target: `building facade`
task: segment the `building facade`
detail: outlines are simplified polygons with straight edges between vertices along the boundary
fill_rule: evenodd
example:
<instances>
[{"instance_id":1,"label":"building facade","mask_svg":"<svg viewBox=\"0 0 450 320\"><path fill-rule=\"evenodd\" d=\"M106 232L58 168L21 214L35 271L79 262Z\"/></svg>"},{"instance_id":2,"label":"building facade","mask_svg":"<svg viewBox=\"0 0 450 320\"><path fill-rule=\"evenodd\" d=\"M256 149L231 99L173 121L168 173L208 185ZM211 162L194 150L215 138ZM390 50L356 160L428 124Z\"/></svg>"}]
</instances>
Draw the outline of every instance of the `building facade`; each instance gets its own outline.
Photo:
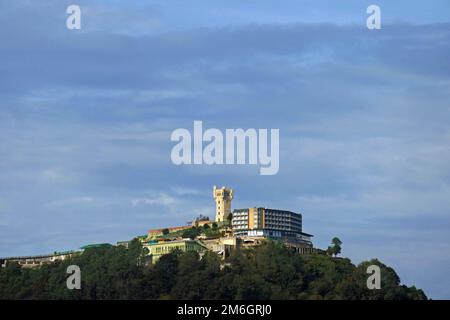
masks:
<instances>
[{"instance_id":1,"label":"building facade","mask_svg":"<svg viewBox=\"0 0 450 320\"><path fill-rule=\"evenodd\" d=\"M282 210L263 208L247 208L243 209L236 209L233 211L232 226L234 236L247 237L266 237L278 239L283 238L288 239L292 242L297 242L312 245L311 240L312 235L302 232L302 215L298 213Z\"/></svg>"},{"instance_id":2,"label":"building facade","mask_svg":"<svg viewBox=\"0 0 450 320\"><path fill-rule=\"evenodd\" d=\"M175 250L178 250L182 252L194 251L198 252L201 256L204 252L208 250L208 249L204 244L199 241L195 240L181 239L183 240L150 242L143 245L143 247L148 249L148 254L151 258L151 262L154 263L159 260L162 255L167 254Z\"/></svg>"},{"instance_id":3,"label":"building facade","mask_svg":"<svg viewBox=\"0 0 450 320\"><path fill-rule=\"evenodd\" d=\"M190 225L186 226L170 227L165 228L151 229L148 231L147 238L150 239L158 238L163 236L163 231L166 229L171 233L188 229L192 228L191 227Z\"/></svg>"},{"instance_id":4,"label":"building facade","mask_svg":"<svg viewBox=\"0 0 450 320\"><path fill-rule=\"evenodd\" d=\"M201 241L209 250L214 252L220 256L224 260L228 258L234 250L239 250L241 243L241 239L236 237L221 237L214 239L206 239Z\"/></svg>"},{"instance_id":5,"label":"building facade","mask_svg":"<svg viewBox=\"0 0 450 320\"><path fill-rule=\"evenodd\" d=\"M68 251L64 252L60 252L52 254L44 255L26 256L16 257L12 257L0 258L0 266L5 268L8 263L15 263L19 264L23 268L29 268L38 267L42 265L56 262L65 260L75 255L81 254L81 251Z\"/></svg>"},{"instance_id":6,"label":"building facade","mask_svg":"<svg viewBox=\"0 0 450 320\"><path fill-rule=\"evenodd\" d=\"M225 187L219 188L216 187L218 186L214 186L213 191L213 196L216 203L216 216L215 221L218 222L224 222L227 218L228 216L231 212L231 202L233 198L233 190Z\"/></svg>"}]
</instances>

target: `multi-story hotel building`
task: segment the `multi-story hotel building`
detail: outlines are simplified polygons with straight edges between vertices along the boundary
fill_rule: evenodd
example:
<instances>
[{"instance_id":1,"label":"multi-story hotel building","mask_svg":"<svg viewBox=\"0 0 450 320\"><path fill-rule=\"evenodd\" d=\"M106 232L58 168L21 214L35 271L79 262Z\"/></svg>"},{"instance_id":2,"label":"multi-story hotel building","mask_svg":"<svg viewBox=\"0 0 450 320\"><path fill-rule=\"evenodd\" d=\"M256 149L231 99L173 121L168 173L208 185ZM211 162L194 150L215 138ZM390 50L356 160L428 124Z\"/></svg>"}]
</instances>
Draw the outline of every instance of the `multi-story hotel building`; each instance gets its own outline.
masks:
<instances>
[{"instance_id":1,"label":"multi-story hotel building","mask_svg":"<svg viewBox=\"0 0 450 320\"><path fill-rule=\"evenodd\" d=\"M294 212L282 210L262 208L246 208L244 209L234 209L232 215L232 224L233 234L237 236L259 236L273 238L284 238L292 240L296 240L307 244L311 242L312 235L302 232L302 215Z\"/></svg>"}]
</instances>

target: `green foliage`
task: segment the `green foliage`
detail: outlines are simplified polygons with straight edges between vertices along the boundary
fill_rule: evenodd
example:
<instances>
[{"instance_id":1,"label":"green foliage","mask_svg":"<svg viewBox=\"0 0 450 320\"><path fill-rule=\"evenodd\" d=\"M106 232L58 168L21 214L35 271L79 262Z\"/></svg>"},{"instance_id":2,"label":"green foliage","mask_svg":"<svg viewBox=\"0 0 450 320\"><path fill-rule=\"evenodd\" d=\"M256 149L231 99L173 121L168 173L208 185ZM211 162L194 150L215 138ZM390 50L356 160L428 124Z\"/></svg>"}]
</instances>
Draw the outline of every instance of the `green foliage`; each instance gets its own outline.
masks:
<instances>
[{"instance_id":1,"label":"green foliage","mask_svg":"<svg viewBox=\"0 0 450 320\"><path fill-rule=\"evenodd\" d=\"M202 232L202 228L197 227L194 227L184 230L182 234L182 238L187 238L194 239L199 236Z\"/></svg>"},{"instance_id":2,"label":"green foliage","mask_svg":"<svg viewBox=\"0 0 450 320\"><path fill-rule=\"evenodd\" d=\"M336 256L341 253L341 248L342 250L341 244L342 246L342 242L339 238L335 237L331 240L332 246L329 246L327 250L326 249L327 254L331 255L332 256Z\"/></svg>"},{"instance_id":3,"label":"green foliage","mask_svg":"<svg viewBox=\"0 0 450 320\"><path fill-rule=\"evenodd\" d=\"M210 226L206 224L204 226L200 227L193 227L185 230L181 233L181 237L183 238L187 238L194 239L202 234L209 238L217 238L221 236L222 232L217 228L217 224L216 223L216 228Z\"/></svg>"},{"instance_id":4,"label":"green foliage","mask_svg":"<svg viewBox=\"0 0 450 320\"><path fill-rule=\"evenodd\" d=\"M167 228L165 228L162 230L162 234L164 235L168 235L170 232L171 231Z\"/></svg>"},{"instance_id":5,"label":"green foliage","mask_svg":"<svg viewBox=\"0 0 450 320\"><path fill-rule=\"evenodd\" d=\"M0 269L0 299L7 299L368 299L372 300L391 299L428 299L422 290L400 284L400 279L393 269L376 260L363 262L357 266L353 265L349 259L336 258L316 253L302 256L278 243L270 242L254 248L237 251L232 255L224 266L218 255L212 252L206 252L202 258L195 252L186 252L174 251L161 257L155 265L145 266L145 256L139 240L134 240L130 245L128 250L122 247L87 248L83 254L62 262L46 265L36 269L21 269L17 264L8 264L6 268ZM70 290L66 288L67 266L72 264L80 266L81 270L82 286L81 290ZM381 290L368 290L366 284L368 275L366 271L370 264L377 264L381 270Z\"/></svg>"},{"instance_id":6,"label":"green foliage","mask_svg":"<svg viewBox=\"0 0 450 320\"><path fill-rule=\"evenodd\" d=\"M222 236L222 232L219 230L217 229L213 229L211 228L204 231L204 235L208 238L220 238L218 237Z\"/></svg>"}]
</instances>

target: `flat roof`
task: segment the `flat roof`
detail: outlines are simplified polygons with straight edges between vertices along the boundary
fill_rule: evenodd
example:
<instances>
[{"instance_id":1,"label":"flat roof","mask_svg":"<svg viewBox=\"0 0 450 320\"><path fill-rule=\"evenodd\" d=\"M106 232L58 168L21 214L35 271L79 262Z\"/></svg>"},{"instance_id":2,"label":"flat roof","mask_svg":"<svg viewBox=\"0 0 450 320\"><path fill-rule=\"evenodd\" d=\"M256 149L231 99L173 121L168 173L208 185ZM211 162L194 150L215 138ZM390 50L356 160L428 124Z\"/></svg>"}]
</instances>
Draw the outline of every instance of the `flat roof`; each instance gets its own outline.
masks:
<instances>
[{"instance_id":1,"label":"flat roof","mask_svg":"<svg viewBox=\"0 0 450 320\"><path fill-rule=\"evenodd\" d=\"M311 234L309 234L304 232L301 232L302 235L304 235L312 237L314 236Z\"/></svg>"},{"instance_id":2,"label":"flat roof","mask_svg":"<svg viewBox=\"0 0 450 320\"><path fill-rule=\"evenodd\" d=\"M235 211L243 211L251 209L260 209L276 211L286 212L299 215L303 215L300 213L289 210L283 209L268 208L264 207L249 207L247 208L243 208L233 209L233 213Z\"/></svg>"}]
</instances>

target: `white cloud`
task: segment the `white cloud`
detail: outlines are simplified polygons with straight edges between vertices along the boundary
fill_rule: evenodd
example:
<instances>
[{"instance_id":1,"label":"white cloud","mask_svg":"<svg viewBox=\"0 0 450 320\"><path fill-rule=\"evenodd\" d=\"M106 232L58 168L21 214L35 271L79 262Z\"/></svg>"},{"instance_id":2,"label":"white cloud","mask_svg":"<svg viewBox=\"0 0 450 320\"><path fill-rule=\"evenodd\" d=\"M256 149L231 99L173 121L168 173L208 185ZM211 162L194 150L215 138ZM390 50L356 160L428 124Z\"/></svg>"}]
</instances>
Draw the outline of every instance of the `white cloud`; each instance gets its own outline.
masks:
<instances>
[{"instance_id":1,"label":"white cloud","mask_svg":"<svg viewBox=\"0 0 450 320\"><path fill-rule=\"evenodd\" d=\"M76 197L65 199L52 201L46 204L47 207L54 207L52 208L59 207L76 206L90 204L94 203L95 200L96 199L90 196L79 196L81 197Z\"/></svg>"},{"instance_id":2,"label":"white cloud","mask_svg":"<svg viewBox=\"0 0 450 320\"><path fill-rule=\"evenodd\" d=\"M201 190L192 188L182 187L175 187L172 189L175 194L181 196L191 195L194 196L200 196L202 195L207 197L208 193L204 191L206 190Z\"/></svg>"},{"instance_id":3,"label":"white cloud","mask_svg":"<svg viewBox=\"0 0 450 320\"><path fill-rule=\"evenodd\" d=\"M172 207L177 203L177 199L164 192L161 192L156 194L143 197L135 198L131 199L130 201L133 207L139 206L142 205L159 205L168 207Z\"/></svg>"}]
</instances>

